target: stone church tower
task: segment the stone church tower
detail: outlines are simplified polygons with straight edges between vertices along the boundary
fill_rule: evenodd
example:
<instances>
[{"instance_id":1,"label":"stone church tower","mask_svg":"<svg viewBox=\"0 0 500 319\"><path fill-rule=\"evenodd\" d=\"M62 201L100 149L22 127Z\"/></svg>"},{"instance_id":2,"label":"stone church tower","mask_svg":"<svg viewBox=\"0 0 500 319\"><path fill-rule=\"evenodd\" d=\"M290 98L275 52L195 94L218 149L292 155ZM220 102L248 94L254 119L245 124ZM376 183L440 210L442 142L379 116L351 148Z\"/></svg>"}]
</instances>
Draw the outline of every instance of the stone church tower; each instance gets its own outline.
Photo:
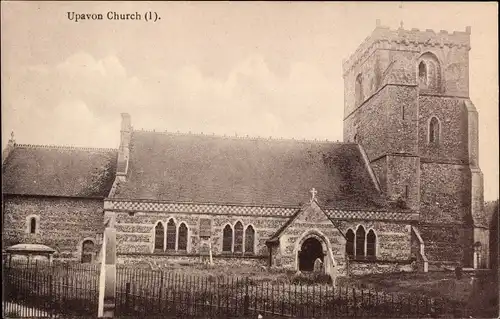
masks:
<instances>
[{"instance_id":1,"label":"stone church tower","mask_svg":"<svg viewBox=\"0 0 500 319\"><path fill-rule=\"evenodd\" d=\"M419 212L419 221L413 226L420 232L430 264L462 263L466 267L485 267L488 263L488 235L483 210L483 178L478 162L478 113L469 98L469 57L471 28L467 27L464 32L405 30L402 25L397 31L380 25L378 19L376 28L343 65L343 75L345 83L344 118L344 142L356 141L364 148L382 189L396 207L406 207Z\"/></svg>"}]
</instances>

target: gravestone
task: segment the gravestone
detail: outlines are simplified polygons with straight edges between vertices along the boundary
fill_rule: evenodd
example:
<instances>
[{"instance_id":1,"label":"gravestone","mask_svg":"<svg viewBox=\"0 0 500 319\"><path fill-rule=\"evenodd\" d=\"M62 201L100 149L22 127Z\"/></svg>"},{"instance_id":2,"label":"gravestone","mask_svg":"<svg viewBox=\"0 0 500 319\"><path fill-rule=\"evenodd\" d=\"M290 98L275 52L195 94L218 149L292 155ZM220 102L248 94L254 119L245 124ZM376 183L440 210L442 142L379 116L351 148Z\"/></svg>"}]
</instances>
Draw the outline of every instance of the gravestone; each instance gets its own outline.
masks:
<instances>
[{"instance_id":1,"label":"gravestone","mask_svg":"<svg viewBox=\"0 0 500 319\"><path fill-rule=\"evenodd\" d=\"M324 273L323 261L319 258L317 258L314 263L314 273Z\"/></svg>"}]
</instances>

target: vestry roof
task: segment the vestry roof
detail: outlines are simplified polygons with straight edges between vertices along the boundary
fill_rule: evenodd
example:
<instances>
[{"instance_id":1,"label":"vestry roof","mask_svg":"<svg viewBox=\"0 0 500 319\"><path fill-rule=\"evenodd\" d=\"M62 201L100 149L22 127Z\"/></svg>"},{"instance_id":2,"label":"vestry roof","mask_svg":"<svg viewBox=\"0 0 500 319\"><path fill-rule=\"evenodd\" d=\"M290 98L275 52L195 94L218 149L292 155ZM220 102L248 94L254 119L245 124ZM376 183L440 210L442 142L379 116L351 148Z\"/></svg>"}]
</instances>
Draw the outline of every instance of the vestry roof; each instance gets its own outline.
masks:
<instances>
[{"instance_id":1,"label":"vestry roof","mask_svg":"<svg viewBox=\"0 0 500 319\"><path fill-rule=\"evenodd\" d=\"M383 202L357 144L289 140L239 138L202 135L194 135L133 131L130 144L129 168L126 182L118 185L114 198L162 200L176 202L225 203L259 205L298 205L310 199L310 188L318 190L317 197L324 207L334 207L354 209L371 209L383 206Z\"/></svg>"},{"instance_id":2,"label":"vestry roof","mask_svg":"<svg viewBox=\"0 0 500 319\"><path fill-rule=\"evenodd\" d=\"M18 144L9 154L3 168L3 193L9 194L28 195L60 196L67 197L107 197L113 183L115 176L117 156L117 150L107 149L96 149L86 148L39 146Z\"/></svg>"}]
</instances>

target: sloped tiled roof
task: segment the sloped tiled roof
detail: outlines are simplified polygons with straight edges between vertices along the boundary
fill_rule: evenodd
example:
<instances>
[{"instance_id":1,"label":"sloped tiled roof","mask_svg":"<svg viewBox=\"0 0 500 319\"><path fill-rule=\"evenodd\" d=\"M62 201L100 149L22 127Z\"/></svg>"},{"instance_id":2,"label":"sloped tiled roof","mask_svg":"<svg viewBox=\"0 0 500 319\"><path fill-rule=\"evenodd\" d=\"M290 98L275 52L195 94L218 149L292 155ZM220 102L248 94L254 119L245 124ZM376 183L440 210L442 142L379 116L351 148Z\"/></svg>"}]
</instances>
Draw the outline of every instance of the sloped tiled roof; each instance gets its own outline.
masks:
<instances>
[{"instance_id":1,"label":"sloped tiled roof","mask_svg":"<svg viewBox=\"0 0 500 319\"><path fill-rule=\"evenodd\" d=\"M163 200L172 202L227 203L249 205L299 205L310 200L310 189L314 187L318 192L317 197L324 207L336 207L354 209L371 209L383 206L383 201L370 175L359 148L357 144L290 140L260 139L134 131L131 138L129 169L126 182L118 185L114 198Z\"/></svg>"},{"instance_id":2,"label":"sloped tiled roof","mask_svg":"<svg viewBox=\"0 0 500 319\"><path fill-rule=\"evenodd\" d=\"M18 144L10 153L2 168L3 178L3 193L9 194L26 195L60 196L65 197L107 197L115 177L117 155L117 150L107 149L78 148L72 147L26 145Z\"/></svg>"}]
</instances>

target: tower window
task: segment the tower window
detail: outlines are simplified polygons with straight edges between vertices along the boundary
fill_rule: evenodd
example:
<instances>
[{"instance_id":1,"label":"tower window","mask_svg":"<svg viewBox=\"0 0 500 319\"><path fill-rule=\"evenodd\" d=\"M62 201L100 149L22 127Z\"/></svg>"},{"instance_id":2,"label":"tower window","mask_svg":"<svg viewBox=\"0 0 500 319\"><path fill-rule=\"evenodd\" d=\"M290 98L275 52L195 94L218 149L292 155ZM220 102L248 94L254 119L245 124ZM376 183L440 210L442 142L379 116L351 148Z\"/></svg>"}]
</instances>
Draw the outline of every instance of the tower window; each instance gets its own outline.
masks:
<instances>
[{"instance_id":1,"label":"tower window","mask_svg":"<svg viewBox=\"0 0 500 319\"><path fill-rule=\"evenodd\" d=\"M427 69L426 65L424 61L420 61L418 69L419 85L423 86L427 86L428 82L427 75Z\"/></svg>"},{"instance_id":2,"label":"tower window","mask_svg":"<svg viewBox=\"0 0 500 319\"><path fill-rule=\"evenodd\" d=\"M439 92L441 87L441 74L440 65L439 61L435 55L429 52L422 54L419 60L418 65L418 82L419 88L424 90L429 91Z\"/></svg>"},{"instance_id":3,"label":"tower window","mask_svg":"<svg viewBox=\"0 0 500 319\"><path fill-rule=\"evenodd\" d=\"M438 120L436 117L432 117L429 124L429 143L435 144L439 144L440 140L440 125Z\"/></svg>"},{"instance_id":4,"label":"tower window","mask_svg":"<svg viewBox=\"0 0 500 319\"><path fill-rule=\"evenodd\" d=\"M355 88L355 102L356 106L361 104L363 101L363 91L362 78L362 74L360 74L356 77Z\"/></svg>"}]
</instances>

